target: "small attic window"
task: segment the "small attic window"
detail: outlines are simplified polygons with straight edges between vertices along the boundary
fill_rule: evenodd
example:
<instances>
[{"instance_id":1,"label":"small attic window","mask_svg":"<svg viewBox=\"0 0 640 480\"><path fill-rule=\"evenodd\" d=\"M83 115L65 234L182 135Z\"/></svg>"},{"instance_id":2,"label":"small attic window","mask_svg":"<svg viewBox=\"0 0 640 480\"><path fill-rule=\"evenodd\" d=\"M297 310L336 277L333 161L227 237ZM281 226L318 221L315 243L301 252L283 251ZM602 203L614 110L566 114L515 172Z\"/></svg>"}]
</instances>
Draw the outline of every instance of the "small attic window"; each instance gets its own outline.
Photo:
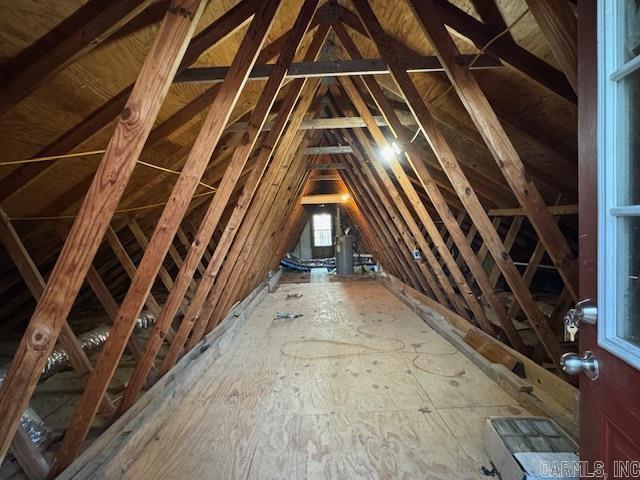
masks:
<instances>
[{"instance_id":1,"label":"small attic window","mask_svg":"<svg viewBox=\"0 0 640 480\"><path fill-rule=\"evenodd\" d=\"M332 246L332 224L331 215L326 213L321 214L314 214L312 219L313 239L314 247L328 247Z\"/></svg>"}]
</instances>

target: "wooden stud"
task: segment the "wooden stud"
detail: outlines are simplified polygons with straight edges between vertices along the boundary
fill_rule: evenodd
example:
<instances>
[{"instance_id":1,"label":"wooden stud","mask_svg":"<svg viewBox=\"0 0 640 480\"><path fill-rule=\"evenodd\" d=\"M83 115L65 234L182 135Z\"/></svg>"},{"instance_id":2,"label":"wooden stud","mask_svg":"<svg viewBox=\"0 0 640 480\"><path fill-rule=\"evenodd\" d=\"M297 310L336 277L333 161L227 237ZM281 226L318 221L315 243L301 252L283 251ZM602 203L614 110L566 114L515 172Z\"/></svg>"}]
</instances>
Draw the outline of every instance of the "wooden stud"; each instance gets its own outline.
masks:
<instances>
[{"instance_id":1,"label":"wooden stud","mask_svg":"<svg viewBox=\"0 0 640 480\"><path fill-rule=\"evenodd\" d=\"M279 207L268 214L264 215L264 209L258 221L248 227L251 231L245 243L236 242L238 254L236 262L226 262L221 273L219 280L210 294L203 310L203 318L207 320L205 334L213 330L241 293L239 293L251 284L250 273L255 271L258 276L264 271L264 265L271 260L264 258L258 261L258 265L251 265L251 262L243 261L249 258L261 258L256 254L261 251L266 241L274 241L274 234L280 219L284 217L289 210L289 203L282 197L286 195L290 203L296 200L290 195L291 183L281 182L277 189L279 195L275 197L273 204ZM295 183L295 180L304 177L304 173L299 169L289 175L289 182ZM192 336L190 344L198 338ZM224 271L228 264L231 268ZM299 154L296 159L300 161Z\"/></svg>"},{"instance_id":2,"label":"wooden stud","mask_svg":"<svg viewBox=\"0 0 640 480\"><path fill-rule=\"evenodd\" d=\"M506 252L509 253L515 242L516 238L523 223L524 217L519 216L514 218L507 232L504 242L504 247ZM500 270L498 266L494 265L490 272L489 279L491 284L494 289L500 276ZM529 286L527 285L525 280L525 285Z\"/></svg>"},{"instance_id":3,"label":"wooden stud","mask_svg":"<svg viewBox=\"0 0 640 480\"><path fill-rule=\"evenodd\" d=\"M556 205L548 207L549 214L554 216L569 215L578 215L578 204L572 204L570 205ZM513 216L526 215L525 209L517 207L515 208L502 208L490 209L487 214L494 217L499 216Z\"/></svg>"},{"instance_id":4,"label":"wooden stud","mask_svg":"<svg viewBox=\"0 0 640 480\"><path fill-rule=\"evenodd\" d=\"M109 245L129 278L132 279L135 277L137 271L136 266L113 228L109 227L106 233L105 237ZM154 295L150 293L147 297L145 304L151 313L157 318L161 309L159 302L156 300Z\"/></svg>"},{"instance_id":5,"label":"wooden stud","mask_svg":"<svg viewBox=\"0 0 640 480\"><path fill-rule=\"evenodd\" d=\"M322 77L346 75L375 75L388 73L388 68L382 59L353 59L351 60L338 60L292 63L287 72L287 78ZM221 82L228 71L228 67L195 67L184 70L176 77L175 82L180 83L210 83ZM413 73L444 72L436 56L421 57L417 56L402 58L404 69ZM502 67L501 63L493 57L488 55L482 55L476 59L474 55L464 55L463 60L468 64L475 59L472 69L484 69ZM250 74L249 80L266 80L270 75L273 69L273 64L256 64Z\"/></svg>"},{"instance_id":6,"label":"wooden stud","mask_svg":"<svg viewBox=\"0 0 640 480\"><path fill-rule=\"evenodd\" d=\"M409 251L412 246L406 243L406 248L401 248L405 238L399 234L388 214L392 209L386 198L382 193L377 182L374 187L377 191L377 196L372 192L369 184L374 182L373 175L366 177L361 173L355 164L346 157L345 161L350 162L350 169L343 173L350 183L352 191L358 192L361 204L367 208L370 217L378 223L378 229L387 235L387 247L397 258L397 268L402 276L408 275L411 284L416 288L430 294L434 295L427 283L422 279L420 271Z\"/></svg>"},{"instance_id":7,"label":"wooden stud","mask_svg":"<svg viewBox=\"0 0 640 480\"><path fill-rule=\"evenodd\" d=\"M574 91L570 84L562 73L552 66L511 41L506 37L500 37L494 41L486 48L486 52L497 56L541 85L573 103L577 103L577 99ZM484 48L496 34L489 30L486 25L447 0L435 0L431 8L425 10L433 11L435 15L443 19L448 26L470 40L478 48Z\"/></svg>"},{"instance_id":8,"label":"wooden stud","mask_svg":"<svg viewBox=\"0 0 640 480\"><path fill-rule=\"evenodd\" d=\"M356 202L364 211L371 222L372 229L376 230L376 236L382 241L380 256L385 255L379 260L384 260L391 268L396 271L411 284L415 287L426 292L431 291L422 280L415 262L408 252L408 248L398 248L402 243L402 237L395 231L393 223L388 217L387 210L382 207L378 198L373 195L369 186L363 180L356 166L352 164L348 170L341 172L342 177L351 192L355 196ZM349 158L345 158L345 162L349 162Z\"/></svg>"},{"instance_id":9,"label":"wooden stud","mask_svg":"<svg viewBox=\"0 0 640 480\"><path fill-rule=\"evenodd\" d=\"M0 240L22 276L24 281L35 300L40 301L46 288L46 283L4 211L0 210ZM58 341L68 354L71 366L83 377L92 371L92 366L78 339L67 322L65 321ZM111 397L106 396L100 406L106 415L110 415L116 412Z\"/></svg>"},{"instance_id":10,"label":"wooden stud","mask_svg":"<svg viewBox=\"0 0 640 480\"><path fill-rule=\"evenodd\" d=\"M260 215L264 205L273 202L276 194L283 181L283 177L295 157L288 152L292 149L297 149L302 139L302 134L296 134L297 128L314 99L316 88L309 88L307 94L303 97L290 122L290 126L283 137L277 150L273 156L272 165L267 172L254 196L234 238L230 238L225 243L220 245L220 251L216 247L217 263L210 268L217 273L213 283L201 292L206 294L203 302L199 300L200 305L194 304L194 308L191 314L181 326L181 335L180 342L173 345L162 366L162 371L165 372L173 366L190 332L191 338L187 344L187 349L191 349L200 339L207 328L208 320L218 299L216 295L228 278L231 267L237 263L242 246L249 241L252 225L259 224L267 219L262 220ZM324 40L328 30L323 29L319 36ZM222 262L224 249L227 250L226 260ZM231 237L231 232L227 235Z\"/></svg>"},{"instance_id":11,"label":"wooden stud","mask_svg":"<svg viewBox=\"0 0 640 480\"><path fill-rule=\"evenodd\" d=\"M456 264L454 258L446 247L438 230L397 159L393 157L387 160L395 176L398 180L403 190L435 245L437 251L445 261L447 267L464 299L477 320L485 331L493 332L492 326ZM343 76L340 80L347 94L363 119L367 122L369 131L380 147L385 148L391 148L390 143L373 120L369 110L356 88L349 78ZM445 274L431 251L417 225L411 221L404 219L418 243L422 243L421 248L428 260L446 292L447 290L446 284L439 278ZM452 303L463 317L467 316L466 311L457 306L457 298L449 296ZM381 161L373 161L374 167Z\"/></svg>"},{"instance_id":12,"label":"wooden stud","mask_svg":"<svg viewBox=\"0 0 640 480\"><path fill-rule=\"evenodd\" d=\"M411 251L417 247L416 239L413 233L419 230L408 209L405 205L395 186L379 161L371 162L368 165L364 160L365 157L374 158L376 154L366 138L360 131L354 131L355 136L364 150L361 163L365 170L367 176L371 178L371 183L375 185L376 179L382 184L377 188L380 199L387 199L391 206L389 214L403 238L406 245ZM434 277L424 262L419 262L418 266L429 288L433 293L437 301L444 305L448 304L447 300L441 290L441 286L439 286ZM419 234L418 238L422 244L426 243L423 236ZM428 247L421 246L421 249L428 250ZM369 165L373 166L373 172L369 167ZM429 265L431 263L428 258Z\"/></svg>"},{"instance_id":13,"label":"wooden stud","mask_svg":"<svg viewBox=\"0 0 640 480\"><path fill-rule=\"evenodd\" d=\"M50 469L46 459L44 457L33 444L28 434L20 424L17 429L11 445L11 450L14 456L22 468L24 473L29 480L46 480Z\"/></svg>"},{"instance_id":14,"label":"wooden stud","mask_svg":"<svg viewBox=\"0 0 640 480\"><path fill-rule=\"evenodd\" d=\"M121 114L134 88L134 83L124 89L49 145L37 153L36 157L52 156L70 152L96 133L109 124ZM226 38L249 19L254 14L259 3L257 0L243 0L206 28L195 37L183 55L186 60L179 65L181 69L185 68L195 62L205 50ZM43 162L23 165L3 179L3 188L0 194L0 202L4 202L8 198L25 187L36 178L48 170L50 164ZM82 193L86 192L87 188L83 188ZM153 137L149 135L150 142ZM210 104L211 98L206 104Z\"/></svg>"}]
</instances>

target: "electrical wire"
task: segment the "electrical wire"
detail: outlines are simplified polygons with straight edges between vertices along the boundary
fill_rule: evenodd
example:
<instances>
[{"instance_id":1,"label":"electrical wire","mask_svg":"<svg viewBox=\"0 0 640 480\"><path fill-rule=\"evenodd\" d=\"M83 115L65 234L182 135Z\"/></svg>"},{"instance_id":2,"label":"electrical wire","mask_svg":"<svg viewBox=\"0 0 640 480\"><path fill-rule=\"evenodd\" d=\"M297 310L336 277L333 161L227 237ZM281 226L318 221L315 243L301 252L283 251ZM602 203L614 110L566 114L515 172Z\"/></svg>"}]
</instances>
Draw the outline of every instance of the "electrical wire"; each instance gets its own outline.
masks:
<instances>
[{"instance_id":1,"label":"electrical wire","mask_svg":"<svg viewBox=\"0 0 640 480\"><path fill-rule=\"evenodd\" d=\"M74 158L88 156L97 155L105 153L106 149L97 150L41 157L4 162L0 162L0 167L46 162L54 160ZM75 218L76 214L71 215L49 216L15 217L8 217L12 220L47 220ZM140 165L176 175L180 175L182 172L139 160L136 161ZM127 213L165 205L168 202L165 202L118 210L114 213ZM198 184L208 189L213 193L217 190L216 187L199 180ZM201 194L193 197L202 196L206 194Z\"/></svg>"},{"instance_id":2,"label":"electrical wire","mask_svg":"<svg viewBox=\"0 0 640 480\"><path fill-rule=\"evenodd\" d=\"M44 220L74 219L77 215L77 213L73 214L52 216L42 216L20 217L9 217L10 220L15 221ZM149 204L136 207L127 208L116 210L113 214L123 214L164 206L169 202L158 202L160 203ZM194 195L192 199L211 195L215 193L215 190Z\"/></svg>"},{"instance_id":3,"label":"electrical wire","mask_svg":"<svg viewBox=\"0 0 640 480\"><path fill-rule=\"evenodd\" d=\"M361 355L390 353L409 354L415 355L411 362L416 369L427 373L447 378L454 378L459 377L465 374L465 370L461 369L455 371L451 373L445 373L432 370L418 364L417 361L421 355L430 355L440 357L451 356L460 353L457 349L450 352L439 352L419 351L415 345L413 351L406 351L407 344L401 340L393 337L373 334L362 330L362 329L376 326L383 326L396 322L396 316L389 314L394 319L384 323L369 325L365 325L355 328L357 332L368 337L380 338L396 344L393 347L384 349L361 343L315 338L301 340L289 341L282 344L280 348L281 354L294 359L303 360L332 359L349 357ZM310 344L317 344L332 345L342 347L351 347L361 349L361 351L340 353L314 355L293 353L286 348L293 345L307 345Z\"/></svg>"}]
</instances>

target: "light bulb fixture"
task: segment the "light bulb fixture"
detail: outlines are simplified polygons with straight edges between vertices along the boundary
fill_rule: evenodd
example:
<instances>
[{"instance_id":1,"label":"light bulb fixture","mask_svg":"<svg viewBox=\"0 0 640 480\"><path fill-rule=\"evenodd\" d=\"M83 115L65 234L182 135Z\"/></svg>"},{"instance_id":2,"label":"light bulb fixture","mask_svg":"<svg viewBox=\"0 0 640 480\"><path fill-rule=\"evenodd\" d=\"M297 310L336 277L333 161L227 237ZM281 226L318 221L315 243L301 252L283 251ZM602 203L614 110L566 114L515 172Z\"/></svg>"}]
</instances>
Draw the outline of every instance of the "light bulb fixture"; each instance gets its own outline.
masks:
<instances>
[{"instance_id":1,"label":"light bulb fixture","mask_svg":"<svg viewBox=\"0 0 640 480\"><path fill-rule=\"evenodd\" d=\"M383 159L389 162L393 159L397 159L402 154L402 150L398 144L394 141L385 146L380 149Z\"/></svg>"},{"instance_id":2,"label":"light bulb fixture","mask_svg":"<svg viewBox=\"0 0 640 480\"><path fill-rule=\"evenodd\" d=\"M344 204L345 203L350 199L348 198L350 198L348 193L344 193L341 198Z\"/></svg>"}]
</instances>

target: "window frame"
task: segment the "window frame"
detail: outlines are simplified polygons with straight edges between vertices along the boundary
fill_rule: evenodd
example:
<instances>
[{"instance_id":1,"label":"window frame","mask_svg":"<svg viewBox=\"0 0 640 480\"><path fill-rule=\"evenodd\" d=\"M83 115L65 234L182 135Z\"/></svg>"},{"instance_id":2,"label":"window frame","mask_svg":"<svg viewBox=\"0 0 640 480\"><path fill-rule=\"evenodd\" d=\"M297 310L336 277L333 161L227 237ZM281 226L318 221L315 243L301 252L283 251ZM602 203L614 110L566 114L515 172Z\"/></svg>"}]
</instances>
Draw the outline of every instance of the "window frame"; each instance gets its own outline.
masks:
<instances>
[{"instance_id":1,"label":"window frame","mask_svg":"<svg viewBox=\"0 0 640 480\"><path fill-rule=\"evenodd\" d=\"M621 29L618 23L620 11L624 0L598 0L598 149L597 155L598 189L598 304L599 308L598 323L598 345L635 368L640 370L640 347L618 335L617 326L619 283L619 262L620 254L618 250L619 232L622 217L640 216L640 205L620 206L618 202L619 194L618 169L624 160L620 155L617 135L619 124L620 100L619 96L620 82L636 71L640 69L640 55L624 63L620 39Z\"/></svg>"},{"instance_id":2,"label":"window frame","mask_svg":"<svg viewBox=\"0 0 640 480\"><path fill-rule=\"evenodd\" d=\"M334 246L332 241L333 235L333 216L330 214L332 213L324 212L312 214L311 227L312 240L312 244L314 248L325 248ZM317 229L315 225L317 216L325 216L325 215L329 217L329 228L323 228ZM328 240L328 244L316 244L316 232L326 232L329 231Z\"/></svg>"}]
</instances>

